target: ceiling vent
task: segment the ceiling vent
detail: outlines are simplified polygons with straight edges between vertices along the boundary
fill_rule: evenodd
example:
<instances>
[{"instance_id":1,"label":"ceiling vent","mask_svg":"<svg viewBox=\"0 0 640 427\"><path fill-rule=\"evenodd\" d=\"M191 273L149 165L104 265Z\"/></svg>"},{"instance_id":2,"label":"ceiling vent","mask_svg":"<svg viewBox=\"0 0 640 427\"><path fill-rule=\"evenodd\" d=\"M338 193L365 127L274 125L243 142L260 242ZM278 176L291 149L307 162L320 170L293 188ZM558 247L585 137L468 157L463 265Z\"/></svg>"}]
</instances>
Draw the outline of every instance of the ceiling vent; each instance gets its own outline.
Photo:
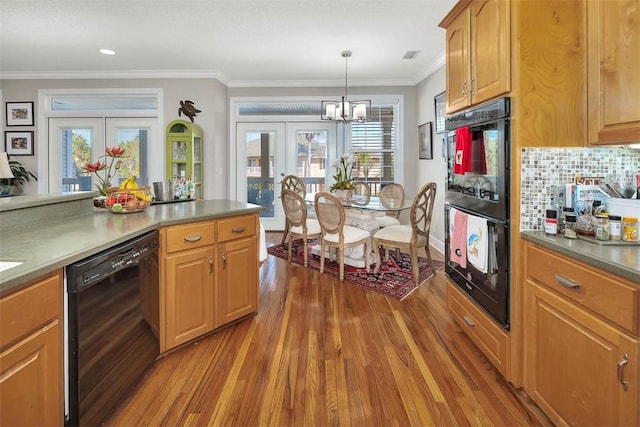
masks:
<instances>
[{"instance_id":1,"label":"ceiling vent","mask_svg":"<svg viewBox=\"0 0 640 427\"><path fill-rule=\"evenodd\" d=\"M404 54L403 59L412 59L416 57L420 52L420 50L411 50L413 51L408 51Z\"/></svg>"}]
</instances>

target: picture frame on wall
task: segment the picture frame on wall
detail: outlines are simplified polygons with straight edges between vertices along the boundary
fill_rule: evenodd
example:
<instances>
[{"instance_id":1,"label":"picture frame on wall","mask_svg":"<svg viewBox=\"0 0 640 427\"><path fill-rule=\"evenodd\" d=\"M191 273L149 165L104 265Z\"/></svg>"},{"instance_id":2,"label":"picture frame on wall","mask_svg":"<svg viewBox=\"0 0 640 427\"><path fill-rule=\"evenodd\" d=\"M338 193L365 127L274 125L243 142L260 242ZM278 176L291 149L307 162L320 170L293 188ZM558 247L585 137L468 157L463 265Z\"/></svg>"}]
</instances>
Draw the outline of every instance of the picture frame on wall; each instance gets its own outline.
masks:
<instances>
[{"instance_id":1,"label":"picture frame on wall","mask_svg":"<svg viewBox=\"0 0 640 427\"><path fill-rule=\"evenodd\" d=\"M7 126L33 126L34 124L33 108L34 104L33 102L5 102L6 110L6 122Z\"/></svg>"},{"instance_id":2,"label":"picture frame on wall","mask_svg":"<svg viewBox=\"0 0 640 427\"><path fill-rule=\"evenodd\" d=\"M34 133L33 131L5 131L5 150L9 155L26 156L34 155L33 141Z\"/></svg>"},{"instance_id":3,"label":"picture frame on wall","mask_svg":"<svg viewBox=\"0 0 640 427\"><path fill-rule=\"evenodd\" d=\"M445 90L434 97L435 126L435 133L440 133L445 132L446 103Z\"/></svg>"},{"instance_id":4,"label":"picture frame on wall","mask_svg":"<svg viewBox=\"0 0 640 427\"><path fill-rule=\"evenodd\" d=\"M432 142L432 122L428 122L423 124L418 127L418 143L419 159L433 159Z\"/></svg>"}]
</instances>

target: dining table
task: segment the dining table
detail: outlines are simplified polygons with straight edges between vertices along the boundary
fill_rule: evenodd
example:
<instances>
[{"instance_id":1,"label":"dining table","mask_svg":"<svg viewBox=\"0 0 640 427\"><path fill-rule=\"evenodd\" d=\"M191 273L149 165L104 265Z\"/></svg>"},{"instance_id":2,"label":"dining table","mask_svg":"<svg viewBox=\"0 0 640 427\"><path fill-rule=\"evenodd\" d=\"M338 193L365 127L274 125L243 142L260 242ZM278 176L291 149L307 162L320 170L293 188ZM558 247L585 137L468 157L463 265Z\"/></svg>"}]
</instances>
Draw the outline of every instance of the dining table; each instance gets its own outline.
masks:
<instances>
[{"instance_id":1,"label":"dining table","mask_svg":"<svg viewBox=\"0 0 640 427\"><path fill-rule=\"evenodd\" d=\"M405 199L401 202L393 200L388 200L382 201L378 196L371 196L368 199L354 195L349 199L339 199L345 211L345 225L357 227L369 231L372 237L380 228L375 217L385 215L389 213L395 213L405 211L411 208L413 201ZM359 268L365 267L364 254L364 245L351 248L346 248L344 254L345 264ZM310 212L314 212L314 207L315 193L307 193L305 196L305 201L310 208ZM312 253L316 255L320 254L320 244L312 246ZM375 263L375 259L372 252L369 256L369 261L370 265Z\"/></svg>"}]
</instances>

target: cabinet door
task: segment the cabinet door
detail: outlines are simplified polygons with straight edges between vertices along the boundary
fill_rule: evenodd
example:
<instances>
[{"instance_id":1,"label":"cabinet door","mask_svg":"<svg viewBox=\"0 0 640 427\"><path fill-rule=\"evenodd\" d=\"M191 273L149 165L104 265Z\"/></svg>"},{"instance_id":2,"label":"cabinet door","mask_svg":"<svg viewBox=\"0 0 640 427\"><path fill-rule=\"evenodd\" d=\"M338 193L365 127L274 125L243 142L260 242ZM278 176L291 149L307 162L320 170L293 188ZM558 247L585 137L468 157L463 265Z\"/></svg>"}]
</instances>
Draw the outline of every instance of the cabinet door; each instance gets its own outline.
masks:
<instances>
[{"instance_id":1,"label":"cabinet door","mask_svg":"<svg viewBox=\"0 0 640 427\"><path fill-rule=\"evenodd\" d=\"M596 1L592 0L588 2L588 57L589 143L600 143L635 142L640 141L640 8L637 0Z\"/></svg>"},{"instance_id":2,"label":"cabinet door","mask_svg":"<svg viewBox=\"0 0 640 427\"><path fill-rule=\"evenodd\" d=\"M470 83L471 103L476 104L509 92L510 84L510 3L502 0L476 0L471 7L471 79Z\"/></svg>"},{"instance_id":3,"label":"cabinet door","mask_svg":"<svg viewBox=\"0 0 640 427\"><path fill-rule=\"evenodd\" d=\"M550 418L557 424L580 425L638 425L639 343L615 328L605 323L557 295L532 282L527 280L527 327L525 331L525 362L526 388L529 394Z\"/></svg>"},{"instance_id":4,"label":"cabinet door","mask_svg":"<svg viewBox=\"0 0 640 427\"><path fill-rule=\"evenodd\" d=\"M214 263L215 255L213 246L199 248L180 252L165 257L165 264L166 271L164 325L165 330L161 344L161 352L189 341L213 330L214 326L214 290L215 278Z\"/></svg>"},{"instance_id":5,"label":"cabinet door","mask_svg":"<svg viewBox=\"0 0 640 427\"><path fill-rule=\"evenodd\" d=\"M448 114L464 108L470 105L470 100L468 82L470 73L469 50L470 24L470 10L465 10L453 20L446 30L446 110Z\"/></svg>"},{"instance_id":6,"label":"cabinet door","mask_svg":"<svg viewBox=\"0 0 640 427\"><path fill-rule=\"evenodd\" d=\"M55 320L18 343L0 354L0 425L6 426L13 425L49 426L62 425L64 418L63 412L62 377L62 334L59 320Z\"/></svg>"},{"instance_id":7,"label":"cabinet door","mask_svg":"<svg viewBox=\"0 0 640 427\"><path fill-rule=\"evenodd\" d=\"M257 238L255 235L249 238L240 239L220 244L218 248L219 256L219 278L217 292L217 326L221 326L257 311L258 274Z\"/></svg>"}]
</instances>

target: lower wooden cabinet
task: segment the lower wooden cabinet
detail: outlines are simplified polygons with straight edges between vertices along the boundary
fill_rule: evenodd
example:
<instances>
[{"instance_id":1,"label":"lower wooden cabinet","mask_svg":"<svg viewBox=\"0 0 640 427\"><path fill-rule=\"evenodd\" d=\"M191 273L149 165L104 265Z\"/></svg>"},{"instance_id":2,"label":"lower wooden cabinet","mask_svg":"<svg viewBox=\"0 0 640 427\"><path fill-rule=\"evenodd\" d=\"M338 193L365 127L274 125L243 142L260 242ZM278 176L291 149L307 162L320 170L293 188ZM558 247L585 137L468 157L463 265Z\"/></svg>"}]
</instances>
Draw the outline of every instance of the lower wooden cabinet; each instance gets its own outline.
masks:
<instances>
[{"instance_id":1,"label":"lower wooden cabinet","mask_svg":"<svg viewBox=\"0 0 640 427\"><path fill-rule=\"evenodd\" d=\"M63 375L62 296L62 270L54 274L35 281L25 288L0 299L0 425L60 426L64 424Z\"/></svg>"},{"instance_id":2,"label":"lower wooden cabinet","mask_svg":"<svg viewBox=\"0 0 640 427\"><path fill-rule=\"evenodd\" d=\"M527 247L527 277L525 285L525 320L524 324L525 356L525 389L543 411L558 425L609 426L639 426L640 396L639 392L640 372L640 344L635 329L638 319L638 290L622 278L615 281L613 276L528 242ZM622 313L630 306L633 310L624 317L608 317L610 306L617 306ZM597 304L607 298L607 304Z\"/></svg>"},{"instance_id":3,"label":"lower wooden cabinet","mask_svg":"<svg viewBox=\"0 0 640 427\"><path fill-rule=\"evenodd\" d=\"M161 319L161 331L164 327L164 342L161 341L161 352L187 342L209 332L214 329L214 296L215 274L214 270L215 250L212 246L182 251L165 257L165 267L166 273L164 286L165 296L164 323Z\"/></svg>"},{"instance_id":4,"label":"lower wooden cabinet","mask_svg":"<svg viewBox=\"0 0 640 427\"><path fill-rule=\"evenodd\" d=\"M256 213L212 221L206 221L164 228L160 233L161 238L160 275L161 279L160 302L160 351L164 352L195 339L216 329L257 311L258 301L258 241L259 219Z\"/></svg>"},{"instance_id":5,"label":"lower wooden cabinet","mask_svg":"<svg viewBox=\"0 0 640 427\"><path fill-rule=\"evenodd\" d=\"M221 244L218 248L219 252L218 256L220 264L217 291L217 319L216 326L221 326L257 311L258 297L258 287L253 285L247 286L248 283L255 283L258 269L257 258L257 239L255 235L250 238L235 240Z\"/></svg>"},{"instance_id":6,"label":"lower wooden cabinet","mask_svg":"<svg viewBox=\"0 0 640 427\"><path fill-rule=\"evenodd\" d=\"M510 339L509 335L506 331L486 314L466 295L461 291L452 283L448 281L447 288L447 304L452 316L456 322L464 331L467 335L506 379L509 380L511 372L510 353Z\"/></svg>"}]
</instances>

